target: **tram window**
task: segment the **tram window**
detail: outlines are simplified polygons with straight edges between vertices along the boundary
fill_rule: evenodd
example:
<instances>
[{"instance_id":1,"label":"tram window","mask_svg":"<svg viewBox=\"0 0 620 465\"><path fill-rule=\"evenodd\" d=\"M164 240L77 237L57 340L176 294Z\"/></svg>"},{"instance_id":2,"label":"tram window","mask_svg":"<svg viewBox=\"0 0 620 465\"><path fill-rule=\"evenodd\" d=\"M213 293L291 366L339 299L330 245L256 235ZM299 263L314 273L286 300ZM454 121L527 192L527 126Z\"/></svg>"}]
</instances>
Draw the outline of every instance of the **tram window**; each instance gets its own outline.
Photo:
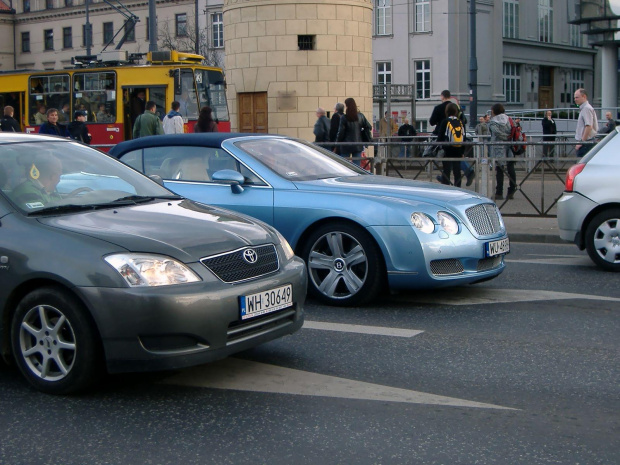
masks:
<instances>
[{"instance_id":1,"label":"tram window","mask_svg":"<svg viewBox=\"0 0 620 465\"><path fill-rule=\"evenodd\" d=\"M181 84L180 89L175 88L175 96L174 100L178 101L181 105L179 111L185 120L197 120L198 116L198 105L194 83L194 75L192 69L181 69Z\"/></svg>"},{"instance_id":2,"label":"tram window","mask_svg":"<svg viewBox=\"0 0 620 465\"><path fill-rule=\"evenodd\" d=\"M220 70L196 70L196 80L198 91L200 98L200 107L207 105L211 107L213 111L213 118L219 121L229 121L229 117L226 96L226 86L223 74Z\"/></svg>"},{"instance_id":3,"label":"tram window","mask_svg":"<svg viewBox=\"0 0 620 465\"><path fill-rule=\"evenodd\" d=\"M113 72L86 72L84 73L75 73L73 77L74 106L73 110L82 110L87 112L87 120L92 122L111 123L116 122L116 74Z\"/></svg>"},{"instance_id":4,"label":"tram window","mask_svg":"<svg viewBox=\"0 0 620 465\"><path fill-rule=\"evenodd\" d=\"M30 85L28 102L29 108L29 124L41 124L46 121L45 111L50 108L55 108L60 111L65 103L69 103L70 99L70 84L69 75L48 75L36 76L30 77Z\"/></svg>"}]
</instances>

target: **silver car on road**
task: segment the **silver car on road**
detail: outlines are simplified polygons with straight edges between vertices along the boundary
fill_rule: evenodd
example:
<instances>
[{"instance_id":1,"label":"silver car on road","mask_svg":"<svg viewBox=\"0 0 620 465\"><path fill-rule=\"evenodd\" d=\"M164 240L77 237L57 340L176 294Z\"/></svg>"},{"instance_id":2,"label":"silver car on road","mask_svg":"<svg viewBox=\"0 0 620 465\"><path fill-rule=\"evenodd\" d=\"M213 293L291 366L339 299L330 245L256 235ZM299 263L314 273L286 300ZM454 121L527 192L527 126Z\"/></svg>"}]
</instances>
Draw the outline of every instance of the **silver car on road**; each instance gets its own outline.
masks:
<instances>
[{"instance_id":1,"label":"silver car on road","mask_svg":"<svg viewBox=\"0 0 620 465\"><path fill-rule=\"evenodd\" d=\"M603 269L611 271L620 271L620 138L619 131L617 127L598 144L577 164L572 166L567 173L565 190L558 203L557 216L561 239L576 243L580 250L586 249L593 262Z\"/></svg>"}]
</instances>

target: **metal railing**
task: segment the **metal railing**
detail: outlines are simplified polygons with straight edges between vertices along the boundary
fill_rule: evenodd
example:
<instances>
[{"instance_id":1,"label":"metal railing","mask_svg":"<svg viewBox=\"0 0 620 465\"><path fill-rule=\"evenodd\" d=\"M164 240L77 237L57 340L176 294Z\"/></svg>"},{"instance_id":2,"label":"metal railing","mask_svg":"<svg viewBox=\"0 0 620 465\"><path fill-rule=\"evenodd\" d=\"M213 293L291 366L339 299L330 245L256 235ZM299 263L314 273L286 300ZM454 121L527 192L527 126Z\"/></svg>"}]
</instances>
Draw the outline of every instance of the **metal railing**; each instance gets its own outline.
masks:
<instances>
[{"instance_id":1,"label":"metal railing","mask_svg":"<svg viewBox=\"0 0 620 465\"><path fill-rule=\"evenodd\" d=\"M410 142L401 142L398 137L376 140L366 146L363 156L352 161L377 174L438 183L442 175L442 165L444 161L465 161L472 168L474 175L470 177L471 185L467 186L467 177L463 174L461 187L475 192L483 196L495 199L498 171L503 174L504 181L503 198L495 201L503 214L509 216L528 216L555 217L557 203L563 192L566 173L569 168L580 160L575 151L575 140L567 136L560 136L555 141L547 142L531 140L520 144L526 146L525 154L513 157L493 157L492 147L516 145L512 142L492 142L486 138L473 142L464 142L466 156L462 158L446 158L442 156L422 157L427 147L442 147L451 144L444 142L429 141L427 136L418 136ZM509 184L508 162L514 163L516 176L514 198L508 198L506 188ZM333 143L325 145L336 146L355 145L351 143Z\"/></svg>"}]
</instances>

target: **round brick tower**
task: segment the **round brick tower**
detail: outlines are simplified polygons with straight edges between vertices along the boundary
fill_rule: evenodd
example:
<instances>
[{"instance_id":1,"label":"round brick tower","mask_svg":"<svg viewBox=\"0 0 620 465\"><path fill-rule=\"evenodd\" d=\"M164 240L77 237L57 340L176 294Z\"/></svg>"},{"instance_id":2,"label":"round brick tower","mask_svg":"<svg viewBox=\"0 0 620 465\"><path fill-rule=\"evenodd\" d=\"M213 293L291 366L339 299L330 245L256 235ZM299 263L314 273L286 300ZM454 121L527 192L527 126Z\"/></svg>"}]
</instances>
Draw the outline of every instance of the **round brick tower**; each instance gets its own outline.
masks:
<instances>
[{"instance_id":1,"label":"round brick tower","mask_svg":"<svg viewBox=\"0 0 620 465\"><path fill-rule=\"evenodd\" d=\"M368 120L372 122L372 0L224 0L223 17L225 36L227 93L233 131L274 133L314 140L313 127L316 120L315 112L318 106L331 112L337 102L344 102L345 98L353 97Z\"/></svg>"}]
</instances>

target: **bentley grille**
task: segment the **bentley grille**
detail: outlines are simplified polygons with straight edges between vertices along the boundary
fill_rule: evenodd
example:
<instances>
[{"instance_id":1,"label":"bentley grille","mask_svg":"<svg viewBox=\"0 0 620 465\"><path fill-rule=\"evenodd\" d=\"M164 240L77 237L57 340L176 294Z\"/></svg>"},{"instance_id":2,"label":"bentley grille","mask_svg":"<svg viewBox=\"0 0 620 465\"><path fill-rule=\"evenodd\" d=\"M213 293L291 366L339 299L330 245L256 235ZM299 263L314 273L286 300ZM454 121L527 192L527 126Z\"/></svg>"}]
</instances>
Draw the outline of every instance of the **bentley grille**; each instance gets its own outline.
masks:
<instances>
[{"instance_id":1,"label":"bentley grille","mask_svg":"<svg viewBox=\"0 0 620 465\"><path fill-rule=\"evenodd\" d=\"M465 211L468 219L474 228L477 234L481 236L495 234L501 230L501 223L499 210L495 204L480 204L469 208Z\"/></svg>"}]
</instances>

